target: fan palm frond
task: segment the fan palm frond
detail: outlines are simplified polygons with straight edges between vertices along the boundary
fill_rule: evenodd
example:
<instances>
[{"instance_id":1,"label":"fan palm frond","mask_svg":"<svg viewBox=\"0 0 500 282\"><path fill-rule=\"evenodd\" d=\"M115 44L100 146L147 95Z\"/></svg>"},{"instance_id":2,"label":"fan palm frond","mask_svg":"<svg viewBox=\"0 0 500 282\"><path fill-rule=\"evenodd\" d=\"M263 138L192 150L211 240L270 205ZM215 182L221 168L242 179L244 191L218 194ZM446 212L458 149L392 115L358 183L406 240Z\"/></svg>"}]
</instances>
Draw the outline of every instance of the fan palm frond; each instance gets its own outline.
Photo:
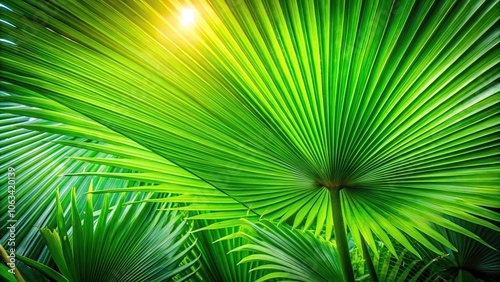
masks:
<instances>
[{"instance_id":1,"label":"fan palm frond","mask_svg":"<svg viewBox=\"0 0 500 282\"><path fill-rule=\"evenodd\" d=\"M441 246L442 250L446 255L443 259L439 260L435 269L436 274L434 275L435 279L440 279L458 281L481 281L492 282L500 280L500 247L499 234L491 229L456 218L450 218L450 220L472 232L490 244L494 248L490 248L462 234L439 227L435 229L444 236L457 248L454 250ZM423 250L421 250L425 257L429 258L433 255Z\"/></svg>"},{"instance_id":2,"label":"fan palm frond","mask_svg":"<svg viewBox=\"0 0 500 282\"><path fill-rule=\"evenodd\" d=\"M181 275L180 281L185 280L195 273L190 268L196 263L197 257L181 266L180 264L194 245L187 246L187 239L190 235L182 215L176 212L158 212L155 204L124 205L125 198L123 193L116 207L110 208L109 203L109 196L104 197L104 202L97 219L94 219L93 197L89 194L85 207L85 213L82 221L79 214L75 188L71 195L71 204L72 224L69 230L65 224L63 207L58 196L57 201L57 215L58 231L43 227L40 231L47 244L49 250L62 276L69 281L170 281L173 277ZM29 263L29 260L22 260Z\"/></svg>"},{"instance_id":3,"label":"fan palm frond","mask_svg":"<svg viewBox=\"0 0 500 282\"><path fill-rule=\"evenodd\" d=\"M15 175L15 191L16 249L16 253L34 258L44 263L48 263L49 256L47 251L43 249L43 242L37 228L43 226L55 227L55 219L51 216L55 210L55 189L60 187L61 202L68 203L70 199L70 187L88 187L91 180L98 181L98 189L105 189L119 187L138 186L142 183L134 180L112 180L104 182L92 176L80 177L62 177L60 175L83 171L101 173L122 173L128 171L121 168L114 168L104 165L83 163L70 158L81 157L104 158L113 157L107 153L65 146L57 142L78 142L89 143L87 139L78 138L45 132L35 131L21 127L49 126L51 124L35 116L22 117L12 112L37 111L36 109L9 103L3 103L2 108L0 131L2 138L0 142L3 152L0 158L2 161L0 167L2 178L6 179L10 167ZM9 234L5 232L8 224L8 205L0 205L0 218L1 222L0 242L5 243ZM83 208L82 195L87 191L83 189L77 189L78 203ZM1 199L7 199L8 190L6 186L0 192ZM119 195L110 196L110 201L113 205L120 199ZM95 199L94 204L98 210L102 204L102 199ZM127 201L135 196L131 194L126 196Z\"/></svg>"},{"instance_id":4,"label":"fan palm frond","mask_svg":"<svg viewBox=\"0 0 500 282\"><path fill-rule=\"evenodd\" d=\"M372 250L377 250L376 239L381 240L395 256L394 239L415 254L419 254L408 238L414 239L435 252L441 252L437 244L456 250L448 239L432 227L437 225L487 244L483 239L442 215L452 216L495 230L500 229L488 220L500 221L500 215L487 208L499 208L500 180L499 157L499 64L498 1L245 1L199 0L190 2L200 16L190 30L178 23L178 18L186 4L181 1L158 2L148 0L89 4L78 1L51 2L7 1L9 11L3 16L8 24L3 43L1 80L11 84L24 87L85 116L163 158L235 202L227 211L244 209L261 217L280 222L291 220L294 225L330 239L334 230L346 281L353 281L345 228L349 229L358 246L365 240ZM43 13L44 22L32 21L30 15Z\"/></svg>"},{"instance_id":5,"label":"fan palm frond","mask_svg":"<svg viewBox=\"0 0 500 282\"><path fill-rule=\"evenodd\" d=\"M312 233L308 232L303 233L296 230L292 230L283 224L278 226L268 221L261 221L257 223L249 222L238 232L228 236L222 239L239 238L244 238L247 243L233 249L232 252L237 252L244 251L250 254L242 259L239 263L259 262L263 265L253 267L252 271L259 270L270 270L271 272L255 281L264 281L278 279L301 281L342 281L343 277L342 270L338 258L338 254L334 243L326 241L319 237L315 237Z\"/></svg>"},{"instance_id":6,"label":"fan palm frond","mask_svg":"<svg viewBox=\"0 0 500 282\"><path fill-rule=\"evenodd\" d=\"M255 281L269 272L263 269L259 270L254 268L262 264L260 261L238 264L242 259L251 253L246 251L232 252L232 250L246 243L245 238L239 237L217 241L220 239L228 236L238 231L240 227L234 227L210 229L204 228L214 224L214 220L194 220L194 228L197 230L191 240L196 240L196 246L194 249L193 256L200 256L200 267L192 281L210 281L214 282L225 281L235 281L248 282Z\"/></svg>"},{"instance_id":7,"label":"fan palm frond","mask_svg":"<svg viewBox=\"0 0 500 282\"><path fill-rule=\"evenodd\" d=\"M234 248L232 252L245 252L250 253L241 260L239 264L245 264L251 262L258 262L262 265L252 267L252 271L259 270L267 270L271 272L260 276L258 281L263 281L275 279L291 279L295 281L342 281L343 277L335 242L328 242L308 231L304 232L298 230L294 230L285 224L276 225L266 220L255 223L247 222L238 232L221 239L238 238L244 238L246 243ZM402 281L420 281L429 273L424 273L434 260L424 261L410 253L400 245L396 245L398 256L393 256L389 249L379 242L377 254L372 261L379 281L389 282ZM352 244L350 249L351 261L357 281L372 281L369 274L361 251Z\"/></svg>"},{"instance_id":8,"label":"fan palm frond","mask_svg":"<svg viewBox=\"0 0 500 282\"><path fill-rule=\"evenodd\" d=\"M126 186L111 182L102 191L103 193L110 192L109 188L115 188L111 192L128 192L149 191L175 193L179 197L170 197L164 201L172 202L191 203L192 205L185 205L179 209L197 212L203 210L212 212L197 215L197 218L233 220L243 217L249 217L248 209L198 178L160 156L148 150L136 143L120 135L68 108L46 98L29 96L24 88L10 85L9 89L14 95L0 97L3 102L15 103L14 106L3 107L2 111L15 115L21 115L44 122L42 123L21 123L17 126L32 131L44 132L48 135L66 136L52 141L58 144L68 146L67 149L76 148L102 154L93 156L86 156L72 155L68 150L67 155L74 161L90 163L96 166L115 167L112 171L105 171L89 169L77 170L65 173L65 176L112 178L127 181L135 181L136 185L130 185ZM160 184L153 187L138 182ZM221 224L214 224L216 228ZM55 164L59 164L56 159Z\"/></svg>"}]
</instances>

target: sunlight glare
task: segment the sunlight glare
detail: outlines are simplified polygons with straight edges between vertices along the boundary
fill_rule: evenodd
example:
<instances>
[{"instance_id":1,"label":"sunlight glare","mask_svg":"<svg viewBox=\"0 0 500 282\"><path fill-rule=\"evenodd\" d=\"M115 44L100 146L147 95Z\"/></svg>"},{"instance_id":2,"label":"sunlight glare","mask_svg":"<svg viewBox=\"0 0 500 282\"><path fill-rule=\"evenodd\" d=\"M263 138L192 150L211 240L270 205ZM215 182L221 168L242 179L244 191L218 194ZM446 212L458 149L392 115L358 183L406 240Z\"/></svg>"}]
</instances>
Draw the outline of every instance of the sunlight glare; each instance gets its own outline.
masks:
<instances>
[{"instance_id":1,"label":"sunlight glare","mask_svg":"<svg viewBox=\"0 0 500 282\"><path fill-rule=\"evenodd\" d=\"M196 15L196 10L192 8L183 8L185 9L181 10L181 14L180 21L183 26L187 27L193 25L195 21Z\"/></svg>"}]
</instances>

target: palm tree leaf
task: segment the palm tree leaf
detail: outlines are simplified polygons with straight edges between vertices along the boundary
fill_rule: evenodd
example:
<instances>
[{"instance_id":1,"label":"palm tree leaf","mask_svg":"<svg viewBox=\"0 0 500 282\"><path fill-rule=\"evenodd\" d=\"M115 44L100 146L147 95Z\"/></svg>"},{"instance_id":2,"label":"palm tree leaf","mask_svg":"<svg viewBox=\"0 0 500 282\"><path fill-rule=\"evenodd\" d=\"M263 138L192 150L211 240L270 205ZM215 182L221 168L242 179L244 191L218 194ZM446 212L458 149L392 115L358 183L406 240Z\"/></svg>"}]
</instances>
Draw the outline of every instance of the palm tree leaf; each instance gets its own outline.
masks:
<instances>
[{"instance_id":1,"label":"palm tree leaf","mask_svg":"<svg viewBox=\"0 0 500 282\"><path fill-rule=\"evenodd\" d=\"M332 232L331 205L326 189L340 189L345 221L351 230L363 219L370 219L366 227L359 230L373 248L374 234L395 253L389 239L393 237L411 251L417 252L406 237L420 240L428 248L438 250L425 236L430 236L451 247L447 240L430 228L432 222L480 240L441 215L453 215L499 231L479 217L499 221L500 215L486 211L485 207L499 207L498 201L488 199L500 194L498 156L498 59L498 1L470 2L456 1L416 2L382 1L378 2L272 1L229 4L222 1L195 1L200 20L188 33L174 21L182 6L179 2L157 3L149 1L87 5L75 1L46 5L28 1L7 4L12 10L7 17L12 24L26 29L8 28L6 35L14 44L4 44L2 80L37 92L100 123L164 158L243 205L255 214L282 221L293 216L296 226L316 223L316 231L329 238ZM42 12L48 20L39 25L24 16ZM100 14L113 15L103 19Z\"/></svg>"},{"instance_id":2,"label":"palm tree leaf","mask_svg":"<svg viewBox=\"0 0 500 282\"><path fill-rule=\"evenodd\" d=\"M226 203L230 205L230 209L234 210L229 218L227 213L222 217L226 219L238 219L242 217L248 217L248 209L238 204L233 200L170 162L135 143L117 134L73 111L59 104L43 98L34 98L22 96L3 96L3 102L24 103L15 107L7 107L2 110L12 114L23 115L35 119L50 119L42 124L22 123L17 126L30 130L34 130L51 134L64 135L81 138L92 138L99 141L98 143L80 139L74 140L53 140L55 143L73 147L107 154L103 158L95 157L88 158L82 157L71 157L72 160L89 162L97 165L116 168L115 172L102 172L98 170L87 169L83 172L63 174L69 176L110 178L121 179L127 182L138 181L153 183L168 183L168 185L159 185L154 188L145 186L118 188L123 186L112 186L116 181L107 186L117 189L105 189L101 192L127 192L150 191L189 194L182 197L170 197L163 200L156 199L150 201L157 201L189 203L205 203L209 200L217 202L219 204L202 207L199 205L185 206L180 209L197 211L204 210L215 212L219 210L227 210L228 208L221 204ZM207 219L221 219L221 214L204 214ZM43 116L39 115L40 110L51 114ZM70 126L58 124L61 122L76 124ZM138 173L129 172L128 169L142 172ZM221 225L214 223L210 228ZM65 119L57 118L57 116L65 116ZM215 195L210 200L209 195ZM121 158L111 158L117 156ZM18 91L23 88L17 88ZM93 191L97 193L102 191Z\"/></svg>"},{"instance_id":3,"label":"palm tree leaf","mask_svg":"<svg viewBox=\"0 0 500 282\"><path fill-rule=\"evenodd\" d=\"M36 261L20 255L17 255L20 261L21 261L27 265L33 267L42 272L49 277L53 279L58 282L68 282L68 280L63 276L51 268ZM17 280L12 280L15 281Z\"/></svg>"},{"instance_id":4,"label":"palm tree leaf","mask_svg":"<svg viewBox=\"0 0 500 282\"><path fill-rule=\"evenodd\" d=\"M11 273L9 271L10 268L3 264L0 264L0 277L1 277L6 280L4 281L11 282L15 282L17 281L14 275Z\"/></svg>"},{"instance_id":5,"label":"palm tree leaf","mask_svg":"<svg viewBox=\"0 0 500 282\"><path fill-rule=\"evenodd\" d=\"M337 257L335 242L326 242L320 237L315 236L310 232L300 232L284 224L276 225L265 220L255 223L246 223L239 231L220 240L232 238L245 238L247 242L239 247L235 247L233 252L247 251L251 253L241 260L240 264L257 261L262 265L252 268L252 270L269 270L273 272L260 277L259 281L265 281L274 277L287 278L297 281L342 281L342 275ZM378 250L373 251L374 256L373 263L379 281L421 281L429 275L431 265L437 260L433 257L422 260L407 250L400 244L394 244L397 253L396 257L382 242L376 242ZM357 281L370 281L362 254L357 246L350 249L352 263L354 267Z\"/></svg>"},{"instance_id":6,"label":"palm tree leaf","mask_svg":"<svg viewBox=\"0 0 500 282\"><path fill-rule=\"evenodd\" d=\"M43 263L48 263L49 258L48 253L43 247L43 242L38 231L38 227L45 226L55 227L55 222L51 215L55 208L55 194L56 187L60 187L62 202L69 202L70 186L89 185L91 180L99 181L100 188L136 186L142 182L113 180L105 183L93 177L82 177L78 178L60 177L61 174L79 171L125 172L125 169L117 169L102 165L85 164L67 158L71 156L88 157L111 157L106 153L101 153L57 144L58 141L76 141L89 142L86 140L78 139L66 136L28 130L18 127L26 124L43 123L44 121L39 119L22 117L7 113L2 113L0 117L1 122L0 133L3 137L0 143L4 151L0 168L3 178L7 179L8 168L12 167L15 171L16 177L16 229L16 252L38 260ZM9 214L7 205L2 205L1 210L2 230L6 230L8 223L7 218ZM14 104L3 104L1 109L28 109ZM1 231L1 241L6 242L9 234ZM0 192L1 197L7 199L7 187ZM98 198L95 202L97 209L101 206L102 200ZM119 198L119 195L111 196L111 200L114 204ZM87 191L80 189L76 192L80 196ZM127 196L127 200L134 198L132 194ZM79 201L80 206L83 201Z\"/></svg>"},{"instance_id":7,"label":"palm tree leaf","mask_svg":"<svg viewBox=\"0 0 500 282\"><path fill-rule=\"evenodd\" d=\"M446 256L438 262L435 268L435 274L434 278L440 277L447 280L470 281L497 281L500 277L500 243L498 240L499 233L479 225L455 218L448 218L453 222L469 230L493 246L492 249L460 233L439 227L434 227L456 247L456 251L441 245L440 247ZM427 258L433 256L424 250L419 250Z\"/></svg>"},{"instance_id":8,"label":"palm tree leaf","mask_svg":"<svg viewBox=\"0 0 500 282\"><path fill-rule=\"evenodd\" d=\"M174 212L157 212L157 207L165 207L165 203L161 205L155 204L123 205L125 198L123 193L115 209L109 209L109 195L105 197L104 203L96 222L93 215L92 194L88 195L86 206L86 214L83 223L79 215L75 189L73 189L71 199L72 229L69 233L64 220L64 210L58 197L57 204L58 231L45 228L41 229L42 235L58 268L63 276L70 281L110 281L117 278L123 281L168 281L177 275L188 277L194 273L190 268L196 263L197 258L187 262L183 265L179 265L195 245L186 245L189 234L186 223L181 214ZM124 246L129 250L124 253ZM143 263L147 260L148 264Z\"/></svg>"},{"instance_id":9,"label":"palm tree leaf","mask_svg":"<svg viewBox=\"0 0 500 282\"><path fill-rule=\"evenodd\" d=\"M200 262L201 266L192 280L195 281L254 281L263 276L268 272L264 270L251 270L262 264L259 262L243 264L237 264L246 256L250 253L243 251L239 252L231 252L231 250L246 243L243 237L235 238L218 241L218 240L238 231L239 227L232 226L227 228L221 228L205 230L207 226L214 226L215 220L194 220L194 226L197 230L195 234L196 236L196 253L201 254Z\"/></svg>"},{"instance_id":10,"label":"palm tree leaf","mask_svg":"<svg viewBox=\"0 0 500 282\"><path fill-rule=\"evenodd\" d=\"M261 265L252 267L252 271L262 271L264 270L272 272L260 277L257 281L265 281L275 278L287 278L296 281L342 281L343 277L341 268L337 258L338 255L334 244L315 236L309 232L301 232L288 228L283 224L279 225L275 225L268 221L261 221L257 223L253 223L246 221L248 223L237 232L222 239L241 238L245 239L242 245L234 248L231 252L239 252L244 251L248 254L239 262L242 264L253 262L260 262Z\"/></svg>"}]
</instances>

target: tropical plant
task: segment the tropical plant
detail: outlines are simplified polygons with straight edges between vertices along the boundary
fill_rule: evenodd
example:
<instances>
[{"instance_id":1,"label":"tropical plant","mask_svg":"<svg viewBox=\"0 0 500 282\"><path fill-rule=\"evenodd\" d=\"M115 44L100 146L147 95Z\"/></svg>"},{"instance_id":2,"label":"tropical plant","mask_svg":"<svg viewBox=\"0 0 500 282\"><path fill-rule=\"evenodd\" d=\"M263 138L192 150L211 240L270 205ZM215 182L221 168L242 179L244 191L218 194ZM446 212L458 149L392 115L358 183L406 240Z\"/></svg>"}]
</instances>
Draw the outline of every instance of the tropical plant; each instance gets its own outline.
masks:
<instances>
[{"instance_id":1,"label":"tropical plant","mask_svg":"<svg viewBox=\"0 0 500 282\"><path fill-rule=\"evenodd\" d=\"M234 235L245 238L249 241L231 251L236 252L246 250L254 253L244 258L240 263L246 263L254 261L263 262L263 265L253 269L269 269L273 271L256 281L265 281L271 279L278 279L302 281L342 281L342 269L337 259L337 255L335 245L330 242L320 239L316 239L313 234L309 233L302 234L296 231L292 231L282 225L277 226L267 221L262 221L258 225L249 223L250 228L246 228Z\"/></svg>"},{"instance_id":2,"label":"tropical plant","mask_svg":"<svg viewBox=\"0 0 500 282\"><path fill-rule=\"evenodd\" d=\"M72 223L70 232L66 225L64 211L57 192L57 219L58 231L42 227L40 231L61 274L50 271L45 267L35 261L21 257L23 262L41 270L58 282L75 281L170 281L173 277L181 275L177 281L184 281L195 273L191 268L196 262L196 258L184 264L180 265L193 246L185 244L190 234L186 230L186 222L178 212L158 212L157 208L165 208L165 205L143 204L130 205L124 206L125 195L122 195L117 205L113 207L109 207L109 194L105 197L103 205L99 212L96 220L92 200L92 194L88 195L85 207L85 213L83 221L80 217L76 197L76 190L72 189L71 206ZM89 192L93 191L91 185Z\"/></svg>"},{"instance_id":3,"label":"tropical plant","mask_svg":"<svg viewBox=\"0 0 500 282\"><path fill-rule=\"evenodd\" d=\"M69 172L69 179L96 176L134 181L108 186L105 192L147 192L174 193L172 197L154 198L150 202L173 202L171 209L202 212L191 215L195 220L212 220L205 230L239 226L243 216L253 223L261 217L275 224L289 224L306 232L301 242L317 246L335 239L336 248L330 254L338 259L344 281L353 281L355 277L348 241L351 236L355 246L365 247L364 258L375 281L380 242L396 257L399 244L416 257L429 250L440 256L445 249L456 253L460 244L441 230L463 235L491 249L491 242L450 218L457 218L498 234L500 215L491 208L500 208L499 129L499 35L497 25L500 1L247 1L197 0L188 4L180 1L124 1L96 2L89 6L82 1L24 1L8 1L1 7L5 33L2 37L2 101L7 125L23 121L22 116L41 119L21 124L28 134L57 139L58 156L77 156L62 167L69 168L70 164L90 163L88 171ZM4 141L10 157L22 153L17 163L32 167L39 180L51 170L30 163L26 142L17 138ZM49 186L34 182L19 197L19 202L34 202L33 195L54 193L55 180ZM187 6L198 15L195 23L180 25L177 18ZM40 251L41 245L34 235L22 240ZM30 214L29 227L39 215L45 220L42 208ZM15 136L18 131L9 126L5 136Z\"/></svg>"},{"instance_id":4,"label":"tropical plant","mask_svg":"<svg viewBox=\"0 0 500 282\"><path fill-rule=\"evenodd\" d=\"M495 248L493 249L488 247L468 237L461 234L438 227L435 228L441 233L455 246L457 250L452 250L442 246L441 247L445 257L437 262L436 273L430 277L438 281L483 281L492 282L500 280L500 247L499 234L493 230L455 218L449 218L454 222L478 235ZM426 250L421 248L422 255L428 259L433 255Z\"/></svg>"},{"instance_id":5,"label":"tropical plant","mask_svg":"<svg viewBox=\"0 0 500 282\"><path fill-rule=\"evenodd\" d=\"M196 246L191 259L200 256L200 267L192 281L210 281L214 282L225 281L236 281L247 282L255 281L264 276L269 272L264 269L253 269L262 263L259 261L242 264L238 263L251 253L247 251L232 252L232 250L246 243L245 238L227 238L232 234L239 231L239 227L235 227L211 229L206 229L206 227L212 225L214 222L210 220L194 220L194 228L196 229L195 236L190 236L191 240L196 240ZM222 238L226 238L225 240L217 241Z\"/></svg>"},{"instance_id":6,"label":"tropical plant","mask_svg":"<svg viewBox=\"0 0 500 282\"><path fill-rule=\"evenodd\" d=\"M241 260L240 264L255 261L264 264L251 270L270 269L271 273L261 277L258 281L265 281L271 278L289 279L295 281L343 281L342 269L339 263L335 244L316 237L312 232L300 232L282 224L276 225L268 221L262 221L256 224L249 222L238 232L220 239L225 240L235 237L242 237L247 239L247 243L235 248L232 252L248 251L254 253ZM365 281L371 276L372 281L376 276L381 281L391 282L398 281L424 281L425 275L432 276L426 272L429 266L439 259L429 259L427 263L410 253L400 245L396 245L398 255L394 257L388 249L379 241L377 255L371 263L377 275L368 275L369 267L365 262L362 251L353 244L350 244L350 255L355 275L356 281Z\"/></svg>"},{"instance_id":7,"label":"tropical plant","mask_svg":"<svg viewBox=\"0 0 500 282\"><path fill-rule=\"evenodd\" d=\"M47 126L49 123L33 116L29 119L18 115L29 108L9 103L2 104L17 114L0 113L0 134L2 138L1 145L5 152L1 157L2 161L1 167L2 177L7 173L8 167L16 168L18 173L16 180L16 198L20 204L16 205L16 251L20 254L35 258L44 263L49 263L50 256L41 243L43 241L37 227L56 227L55 217L52 216L55 211L55 190L60 187L60 195L63 203L69 203L71 187L89 187L91 180L95 181L97 189L141 185L140 182L129 180L108 179L104 181L90 177L59 177L64 174L82 171L92 171L102 173L116 173L128 171L123 169L116 169L104 165L84 163L71 158L82 157L108 158L112 156L108 153L74 147L64 146L64 142L86 142L87 139L70 137L53 133L20 128L28 122L33 126ZM0 233L1 242L7 241L9 233L3 233L8 219L7 205L2 205L0 216L3 229ZM77 200L81 208L86 197L82 197L88 189L77 189ZM110 204L115 205L121 195L110 195ZM102 198L96 198L93 204L96 209L100 209L102 202ZM2 199L7 199L8 190L3 188L0 194ZM126 195L127 201L134 197L136 193ZM90 141L95 145L96 141ZM52 110L57 111L57 107Z\"/></svg>"}]
</instances>

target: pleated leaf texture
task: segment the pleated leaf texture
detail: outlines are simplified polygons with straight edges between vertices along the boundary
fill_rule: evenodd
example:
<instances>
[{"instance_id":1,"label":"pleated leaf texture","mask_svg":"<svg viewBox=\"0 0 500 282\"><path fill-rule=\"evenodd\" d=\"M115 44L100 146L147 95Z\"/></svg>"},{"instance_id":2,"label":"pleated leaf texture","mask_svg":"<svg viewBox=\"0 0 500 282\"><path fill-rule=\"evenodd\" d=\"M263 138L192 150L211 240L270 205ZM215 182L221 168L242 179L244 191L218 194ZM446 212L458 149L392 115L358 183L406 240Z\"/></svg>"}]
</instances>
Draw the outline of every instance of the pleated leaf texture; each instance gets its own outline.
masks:
<instances>
[{"instance_id":1,"label":"pleated leaf texture","mask_svg":"<svg viewBox=\"0 0 500 282\"><path fill-rule=\"evenodd\" d=\"M36 93L79 113L169 161L175 169L183 171L232 200L220 203L237 218L245 214L279 222L288 221L296 228L309 229L329 240L333 232L331 191L340 190L340 203L346 225L358 245L364 237L373 251L377 249L376 238L396 254L391 237L414 253L418 253L407 238L413 238L434 252L441 252L429 239L456 250L447 238L433 228L434 224L483 242L478 236L443 216L448 215L499 231L489 220L500 221L500 216L489 208L500 208L499 131L499 28L499 1L189 1L97 1L87 4L82 1L28 1L8 1L1 7L5 30L2 34L1 83L17 90L2 95L4 100ZM196 11L194 21L190 26L179 21L186 6ZM171 192L166 184L163 192Z\"/></svg>"},{"instance_id":2,"label":"pleated leaf texture","mask_svg":"<svg viewBox=\"0 0 500 282\"><path fill-rule=\"evenodd\" d=\"M195 244L187 244L187 240L190 234L187 226L181 215L176 212L157 212L158 206L144 204L124 205L124 194L114 208L109 205L109 194L105 196L102 208L95 217L91 194L85 204L85 214L83 219L79 216L78 205L76 201L76 189L72 189L71 198L71 216L72 220L71 231L67 228L64 218L64 209L57 193L57 219L58 231L45 228L39 229L61 274L44 272L57 281L83 281L172 281L173 277L177 276L176 281L185 281L194 274L197 257L182 263ZM46 266L29 259L20 259L42 272Z\"/></svg>"}]
</instances>

